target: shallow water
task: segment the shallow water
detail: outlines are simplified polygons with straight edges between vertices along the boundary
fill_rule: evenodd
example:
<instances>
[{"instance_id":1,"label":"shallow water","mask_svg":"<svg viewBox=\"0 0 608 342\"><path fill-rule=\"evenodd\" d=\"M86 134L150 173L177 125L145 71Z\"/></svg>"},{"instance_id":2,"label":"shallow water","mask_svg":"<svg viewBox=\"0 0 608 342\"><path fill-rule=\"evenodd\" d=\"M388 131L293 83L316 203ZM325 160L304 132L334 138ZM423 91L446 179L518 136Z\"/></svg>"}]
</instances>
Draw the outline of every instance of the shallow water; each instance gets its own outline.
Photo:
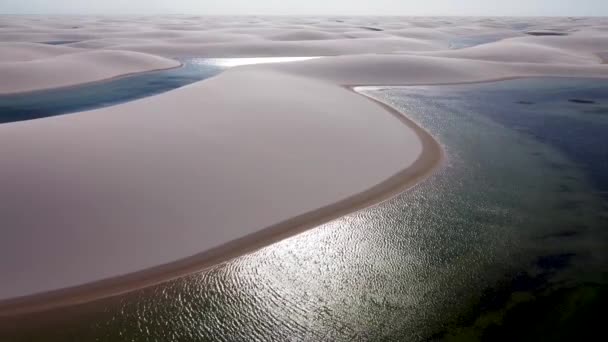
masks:
<instances>
[{"instance_id":1,"label":"shallow water","mask_svg":"<svg viewBox=\"0 0 608 342\"><path fill-rule=\"evenodd\" d=\"M601 327L598 322L607 298L607 248L608 206L602 197L608 144L606 107L608 100L606 81L575 79L531 79L471 85L380 89L368 88L367 93L395 106L432 133L443 144L448 157L442 168L428 180L387 202L345 217L208 270L130 294L48 314L0 322L0 341L395 341L422 341L434 338L503 340L581 338ZM594 100L594 105L568 102L573 98Z\"/></svg>"}]
</instances>

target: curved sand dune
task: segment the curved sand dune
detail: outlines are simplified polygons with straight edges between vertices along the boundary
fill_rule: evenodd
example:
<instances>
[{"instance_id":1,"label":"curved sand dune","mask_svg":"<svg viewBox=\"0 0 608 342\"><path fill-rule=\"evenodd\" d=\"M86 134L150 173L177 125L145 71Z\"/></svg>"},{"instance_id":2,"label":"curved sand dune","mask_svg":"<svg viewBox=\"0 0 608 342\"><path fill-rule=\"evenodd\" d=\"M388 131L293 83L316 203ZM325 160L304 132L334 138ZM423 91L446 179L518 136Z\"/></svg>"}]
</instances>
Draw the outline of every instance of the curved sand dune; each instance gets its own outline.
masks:
<instances>
[{"instance_id":1,"label":"curved sand dune","mask_svg":"<svg viewBox=\"0 0 608 342\"><path fill-rule=\"evenodd\" d=\"M427 56L467 59L473 59L487 61L507 62L514 63L518 62L527 63L560 64L597 64L598 58L589 53L586 53L571 49L566 49L530 42L506 40L504 41L484 44L463 49L455 50L420 53Z\"/></svg>"},{"instance_id":2,"label":"curved sand dune","mask_svg":"<svg viewBox=\"0 0 608 342\"><path fill-rule=\"evenodd\" d=\"M170 68L179 66L180 62L142 53L123 51L108 51L89 51L80 53L66 54L53 57L21 62L8 62L0 63L0 79L4 80L0 84L0 94L7 94L39 90L51 88L69 86L98 81L133 73Z\"/></svg>"},{"instance_id":3,"label":"curved sand dune","mask_svg":"<svg viewBox=\"0 0 608 342\"><path fill-rule=\"evenodd\" d=\"M515 42L519 41L523 42L534 43L543 46L551 47L573 52L584 53L593 53L593 52L605 50L608 45L608 35L604 34L599 34L595 31L585 32L578 31L580 32L566 36L534 36L514 38L510 41Z\"/></svg>"},{"instance_id":4,"label":"curved sand dune","mask_svg":"<svg viewBox=\"0 0 608 342\"><path fill-rule=\"evenodd\" d=\"M399 37L407 38L420 39L434 41L446 41L458 35L450 34L450 33L434 29L415 27L417 28L409 28L393 29L387 30L380 33L387 34Z\"/></svg>"},{"instance_id":5,"label":"curved sand dune","mask_svg":"<svg viewBox=\"0 0 608 342\"><path fill-rule=\"evenodd\" d=\"M398 38L372 38L350 39L293 41L249 40L236 42L189 44L168 42L152 44L126 44L114 46L113 49L136 51L170 57L200 56L205 57L247 57L298 56L326 56L348 54L376 53L408 50L409 51L434 50L440 48L435 44L414 39L399 39Z\"/></svg>"},{"instance_id":6,"label":"curved sand dune","mask_svg":"<svg viewBox=\"0 0 608 342\"><path fill-rule=\"evenodd\" d=\"M104 38L98 39L85 40L74 43L69 44L66 46L85 49L112 49L112 47L123 44L147 44L154 43L156 40L147 39L125 38Z\"/></svg>"},{"instance_id":7,"label":"curved sand dune","mask_svg":"<svg viewBox=\"0 0 608 342\"><path fill-rule=\"evenodd\" d=\"M331 33L313 30L290 30L286 32L280 32L270 36L266 36L265 38L270 40L285 41L291 41L314 40L328 40L344 38L344 35L334 34Z\"/></svg>"},{"instance_id":8,"label":"curved sand dune","mask_svg":"<svg viewBox=\"0 0 608 342\"><path fill-rule=\"evenodd\" d=\"M90 34L82 34L74 32L62 32L54 30L50 32L40 31L42 32L22 32L20 31L12 32L8 30L2 30L0 33L0 41L5 42L25 42L40 43L58 41L78 41L90 39L94 39L96 35Z\"/></svg>"},{"instance_id":9,"label":"curved sand dune","mask_svg":"<svg viewBox=\"0 0 608 342\"><path fill-rule=\"evenodd\" d=\"M401 85L424 84L463 83L519 77L545 76L582 77L608 77L608 68L601 64L583 65L524 63L506 63L465 59L433 57L408 55L357 55L318 59L295 63L258 66L256 67L324 80L338 84L365 85Z\"/></svg>"},{"instance_id":10,"label":"curved sand dune","mask_svg":"<svg viewBox=\"0 0 608 342\"><path fill-rule=\"evenodd\" d=\"M29 61L53 57L65 54L81 52L84 50L70 47L44 44L28 43L0 43L0 63L5 62L14 62Z\"/></svg>"},{"instance_id":11,"label":"curved sand dune","mask_svg":"<svg viewBox=\"0 0 608 342\"><path fill-rule=\"evenodd\" d=\"M409 185L435 165L439 156L438 147L426 141L425 155L419 135L425 133L411 129L398 117L375 103L346 89L331 84L274 72L235 69L213 79L154 97L92 112L0 126L0 151L6 164L0 171L3 194L12 200L0 208L0 214L15 233L2 240L0 274L12 274L12 282L1 289L0 298L8 298L67 287L150 268L216 248L249 235L248 242L256 246L293 233L293 226L309 226L384 197ZM7 262L23 252L23 245L28 245L28 256L17 263ZM218 261L216 256L202 255L202 261ZM75 259L76 254L88 257Z\"/></svg>"},{"instance_id":12,"label":"curved sand dune","mask_svg":"<svg viewBox=\"0 0 608 342\"><path fill-rule=\"evenodd\" d=\"M352 210L375 203L415 183L439 162L440 147L423 131L390 109L343 88L348 85L406 85L407 84L465 83L526 76L608 76L608 67L597 56L605 56L604 39L597 28L605 25L602 18L577 21L577 33L561 37L521 37L449 52L447 39L508 31L511 26L531 29L559 24L559 19L537 19L523 26L518 19L450 18L180 18L121 19L76 19L84 35L96 40L121 39L114 49L143 51L164 56L236 56L345 55L285 64L241 66L212 79L153 97L76 115L0 125L0 154L4 162L0 171L5 206L0 211L11 232L0 242L0 274L11 277L10 284L0 290L0 300L107 280L79 288L0 303L0 315L88 300L164 280L249 251ZM35 25L46 28L50 36L69 30L53 19ZM62 71L79 65L65 62L86 54L68 55L42 60L44 65L50 60L64 61L57 66ZM46 85L56 86L74 77L65 71ZM317 37L353 34L353 38L309 40L312 33ZM195 40L216 34L220 44ZM271 41L270 38L283 30L280 36L301 40ZM16 32L24 18L7 20ZM120 65L120 58L106 60L110 69ZM20 77L35 77L26 68L19 69ZM149 56L125 51L123 56ZM521 35L521 28L512 28L512 35ZM96 50L89 55L117 53ZM171 31L159 36L145 32Z\"/></svg>"}]
</instances>

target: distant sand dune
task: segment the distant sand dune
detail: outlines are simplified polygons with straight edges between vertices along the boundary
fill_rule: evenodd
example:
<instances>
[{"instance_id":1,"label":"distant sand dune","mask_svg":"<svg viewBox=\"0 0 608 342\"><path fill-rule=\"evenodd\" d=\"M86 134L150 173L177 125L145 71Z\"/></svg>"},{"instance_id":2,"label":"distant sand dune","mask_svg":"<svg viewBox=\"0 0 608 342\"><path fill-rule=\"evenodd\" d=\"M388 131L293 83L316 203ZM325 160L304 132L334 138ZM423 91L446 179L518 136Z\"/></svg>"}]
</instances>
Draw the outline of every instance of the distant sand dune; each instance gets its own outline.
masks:
<instances>
[{"instance_id":1,"label":"distant sand dune","mask_svg":"<svg viewBox=\"0 0 608 342\"><path fill-rule=\"evenodd\" d=\"M5 62L14 62L29 61L57 56L65 54L83 52L84 50L70 47L44 44L30 43L25 42L23 43L0 43L0 63Z\"/></svg>"},{"instance_id":2,"label":"distant sand dune","mask_svg":"<svg viewBox=\"0 0 608 342\"><path fill-rule=\"evenodd\" d=\"M316 40L296 41L256 41L201 44L168 43L146 44L126 44L112 47L116 49L144 52L168 57L173 56L231 57L308 56L327 56L349 54L376 53L400 51L406 50L408 51L437 50L439 45L419 40L411 39L379 38L361 39Z\"/></svg>"},{"instance_id":3,"label":"distant sand dune","mask_svg":"<svg viewBox=\"0 0 608 342\"><path fill-rule=\"evenodd\" d=\"M533 36L517 38L514 38L513 41L519 41L533 43L540 45L562 49L566 50L591 53L600 50L604 50L608 45L608 34L599 34L593 31L588 33L580 31L576 33L566 36Z\"/></svg>"},{"instance_id":4,"label":"distant sand dune","mask_svg":"<svg viewBox=\"0 0 608 342\"><path fill-rule=\"evenodd\" d=\"M266 36L266 39L272 40L283 41L296 41L319 40L330 40L344 38L344 36L339 34L334 34L326 32L314 30L289 30L291 31L281 32L270 36Z\"/></svg>"},{"instance_id":5,"label":"distant sand dune","mask_svg":"<svg viewBox=\"0 0 608 342\"><path fill-rule=\"evenodd\" d=\"M235 69L210 80L147 99L85 113L0 126L0 150L4 167L0 169L0 185L9 200L0 209L0 215L13 232L5 235L0 243L0 274L11 274L12 281L0 290L0 299L76 285L157 266L215 248L286 220L333 204L373 188L416 163L423 150L417 133L376 103L333 84L276 72ZM363 197L350 205L368 205L426 173L436 162L436 156L422 164L415 174L406 174L398 181L370 198ZM311 218L334 217L333 210ZM289 234L289 226L282 229L282 236ZM16 274L15 266L28 271ZM340 210L348 210L349 201ZM308 220L299 220L298 224L307 224ZM87 258L73 258L86 253Z\"/></svg>"},{"instance_id":6,"label":"distant sand dune","mask_svg":"<svg viewBox=\"0 0 608 342\"><path fill-rule=\"evenodd\" d=\"M103 39L97 39L85 40L70 44L67 46L71 47L89 49L111 49L115 46L123 44L148 44L153 43L156 41L151 39L131 38L107 38Z\"/></svg>"},{"instance_id":7,"label":"distant sand dune","mask_svg":"<svg viewBox=\"0 0 608 342\"><path fill-rule=\"evenodd\" d=\"M59 55L55 57L22 62L8 62L0 63L0 94L14 93L74 85L107 79L132 73L169 68L179 66L179 62L160 57L141 53L124 51L111 51L94 51Z\"/></svg>"}]
</instances>

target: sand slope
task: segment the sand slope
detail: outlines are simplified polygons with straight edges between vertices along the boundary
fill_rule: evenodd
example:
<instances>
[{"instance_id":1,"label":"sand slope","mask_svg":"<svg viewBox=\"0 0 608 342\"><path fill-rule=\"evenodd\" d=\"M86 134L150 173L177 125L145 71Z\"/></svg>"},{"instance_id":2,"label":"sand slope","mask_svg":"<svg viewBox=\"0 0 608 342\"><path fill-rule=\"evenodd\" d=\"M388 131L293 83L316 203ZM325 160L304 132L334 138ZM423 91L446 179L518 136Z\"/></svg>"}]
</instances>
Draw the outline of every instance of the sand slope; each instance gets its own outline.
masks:
<instances>
[{"instance_id":1,"label":"sand slope","mask_svg":"<svg viewBox=\"0 0 608 342\"><path fill-rule=\"evenodd\" d=\"M179 62L151 55L133 52L121 51L91 51L89 52L66 54L54 57L21 62L8 62L0 63L0 77L3 81L0 85L0 94L5 94L39 90L57 87L69 86L102 80L127 74L180 66Z\"/></svg>"}]
</instances>

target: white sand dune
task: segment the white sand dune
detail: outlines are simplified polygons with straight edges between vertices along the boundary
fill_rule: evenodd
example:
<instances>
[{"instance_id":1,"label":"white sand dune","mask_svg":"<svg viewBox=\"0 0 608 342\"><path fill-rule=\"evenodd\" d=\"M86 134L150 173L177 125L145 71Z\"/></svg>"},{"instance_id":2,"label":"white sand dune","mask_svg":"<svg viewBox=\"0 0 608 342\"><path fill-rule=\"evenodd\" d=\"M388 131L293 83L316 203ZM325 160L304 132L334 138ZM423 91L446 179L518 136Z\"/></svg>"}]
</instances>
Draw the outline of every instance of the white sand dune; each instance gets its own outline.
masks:
<instances>
[{"instance_id":1,"label":"white sand dune","mask_svg":"<svg viewBox=\"0 0 608 342\"><path fill-rule=\"evenodd\" d=\"M326 32L314 30L290 30L288 31L279 32L273 35L267 36L265 37L270 40L285 41L291 41L314 40L328 40L339 39L344 38L344 35L338 34L334 34Z\"/></svg>"},{"instance_id":2,"label":"white sand dune","mask_svg":"<svg viewBox=\"0 0 608 342\"><path fill-rule=\"evenodd\" d=\"M200 44L187 44L170 42L154 44L127 44L115 46L112 48L123 50L136 51L170 57L200 56L205 57L251 57L262 56L266 57L277 56L308 56L353 54L389 52L408 50L409 51L434 50L438 48L435 44L413 39L377 38L365 38L359 39L317 40L293 41L265 41L251 40L239 42Z\"/></svg>"},{"instance_id":3,"label":"white sand dune","mask_svg":"<svg viewBox=\"0 0 608 342\"><path fill-rule=\"evenodd\" d=\"M530 43L534 43L543 46L551 47L569 51L581 53L585 52L590 53L605 50L608 45L608 35L604 34L599 34L593 31L589 32L579 31L579 32L565 36L531 36L518 38L514 38L510 41L515 42L520 41Z\"/></svg>"},{"instance_id":4,"label":"white sand dune","mask_svg":"<svg viewBox=\"0 0 608 342\"><path fill-rule=\"evenodd\" d=\"M574 49L565 49L557 47L543 45L536 42L529 42L523 40L508 40L485 44L463 49L443 51L420 53L420 55L440 57L481 60L486 61L535 63L552 64L597 64L598 58L591 53L584 52Z\"/></svg>"},{"instance_id":5,"label":"white sand dune","mask_svg":"<svg viewBox=\"0 0 608 342\"><path fill-rule=\"evenodd\" d=\"M457 35L441 31L436 29L424 28L411 28L393 29L380 32L382 34L388 34L399 37L419 39L433 41L447 41L457 36Z\"/></svg>"},{"instance_id":6,"label":"white sand dune","mask_svg":"<svg viewBox=\"0 0 608 342\"><path fill-rule=\"evenodd\" d=\"M318 59L295 63L258 66L254 68L264 68L324 80L338 84L361 85L436 84L449 83L477 82L486 80L532 76L571 76L608 77L608 68L601 64L586 65L523 63L510 62L506 63L465 59L404 55L357 55Z\"/></svg>"},{"instance_id":7,"label":"white sand dune","mask_svg":"<svg viewBox=\"0 0 608 342\"><path fill-rule=\"evenodd\" d=\"M94 39L96 36L92 34L84 34L73 32L62 32L54 30L50 32L25 32L17 31L19 32L4 31L0 31L0 42L26 42L39 43L59 41L78 41L90 39Z\"/></svg>"},{"instance_id":8,"label":"white sand dune","mask_svg":"<svg viewBox=\"0 0 608 342\"><path fill-rule=\"evenodd\" d=\"M216 247L283 221L345 199L384 181L414 163L421 153L421 144L416 133L375 103L348 90L325 83L279 73L255 70L240 72L236 69L211 80L154 97L114 107L79 114L0 126L0 150L4 163L0 173L5 198L0 213L7 227L16 232L4 236L0 250L0 274L10 274L13 280L1 288L0 299L79 284L140 270L183 258ZM24 252L29 254L17 263L8 262Z\"/></svg>"},{"instance_id":9,"label":"white sand dune","mask_svg":"<svg viewBox=\"0 0 608 342\"><path fill-rule=\"evenodd\" d=\"M0 289L0 300L74 286L156 267L179 260L192 260L181 272L234 256L328 219L386 197L418 180L438 162L440 148L422 131L380 105L343 88L348 85L401 85L475 82L526 76L571 76L608 77L607 53L608 21L603 18L560 19L556 18L513 18L251 17L173 17L141 18L73 18L66 24L64 19L35 17L3 17L0 42L54 40L80 36L84 41L70 45L88 52L63 54L27 61L14 61L39 52L15 51L0 66L1 89L3 93L70 85L131 73L174 66L178 63L167 58L183 56L231 57L294 56L334 56L299 62L238 67L212 79L149 98L99 110L32 121L0 125L0 152L3 162L0 178L3 199L0 211L6 229L0 244L0 274L12 281ZM89 300L181 274L167 265L159 277L129 278L85 295L87 286L81 289L79 300ZM0 314L28 304L61 305L69 302L71 291L48 297L0 304ZM450 41L490 36L495 42L449 51ZM551 37L524 36L526 31L556 29L568 32L567 36Z\"/></svg>"},{"instance_id":10,"label":"white sand dune","mask_svg":"<svg viewBox=\"0 0 608 342\"><path fill-rule=\"evenodd\" d=\"M101 39L97 39L85 40L69 44L67 46L71 47L89 49L111 49L116 46L123 44L148 44L155 43L155 40L151 39L124 38L103 38Z\"/></svg>"},{"instance_id":11,"label":"white sand dune","mask_svg":"<svg viewBox=\"0 0 608 342\"><path fill-rule=\"evenodd\" d=\"M7 94L39 90L51 88L69 86L103 80L128 74L154 70L165 69L179 66L180 62L142 53L123 51L107 51L91 51L60 55L55 57L21 62L8 62L0 63L0 79L4 80L0 84L0 94Z\"/></svg>"},{"instance_id":12,"label":"white sand dune","mask_svg":"<svg viewBox=\"0 0 608 342\"><path fill-rule=\"evenodd\" d=\"M265 38L253 34L235 33L207 32L194 34L193 35L177 38L170 40L171 43L186 43L184 44L192 43L196 44L213 43L240 42L245 41L257 40L261 40Z\"/></svg>"},{"instance_id":13,"label":"white sand dune","mask_svg":"<svg viewBox=\"0 0 608 342\"><path fill-rule=\"evenodd\" d=\"M354 39L363 38L388 38L392 36L390 34L389 36L386 32L382 32L363 30L358 30L354 31L347 31L342 33L345 39L346 38Z\"/></svg>"},{"instance_id":14,"label":"white sand dune","mask_svg":"<svg viewBox=\"0 0 608 342\"><path fill-rule=\"evenodd\" d=\"M31 43L0 43L0 63L5 62L10 62L29 61L46 58L53 57L60 55L72 53L83 52L83 50L71 47Z\"/></svg>"}]
</instances>

